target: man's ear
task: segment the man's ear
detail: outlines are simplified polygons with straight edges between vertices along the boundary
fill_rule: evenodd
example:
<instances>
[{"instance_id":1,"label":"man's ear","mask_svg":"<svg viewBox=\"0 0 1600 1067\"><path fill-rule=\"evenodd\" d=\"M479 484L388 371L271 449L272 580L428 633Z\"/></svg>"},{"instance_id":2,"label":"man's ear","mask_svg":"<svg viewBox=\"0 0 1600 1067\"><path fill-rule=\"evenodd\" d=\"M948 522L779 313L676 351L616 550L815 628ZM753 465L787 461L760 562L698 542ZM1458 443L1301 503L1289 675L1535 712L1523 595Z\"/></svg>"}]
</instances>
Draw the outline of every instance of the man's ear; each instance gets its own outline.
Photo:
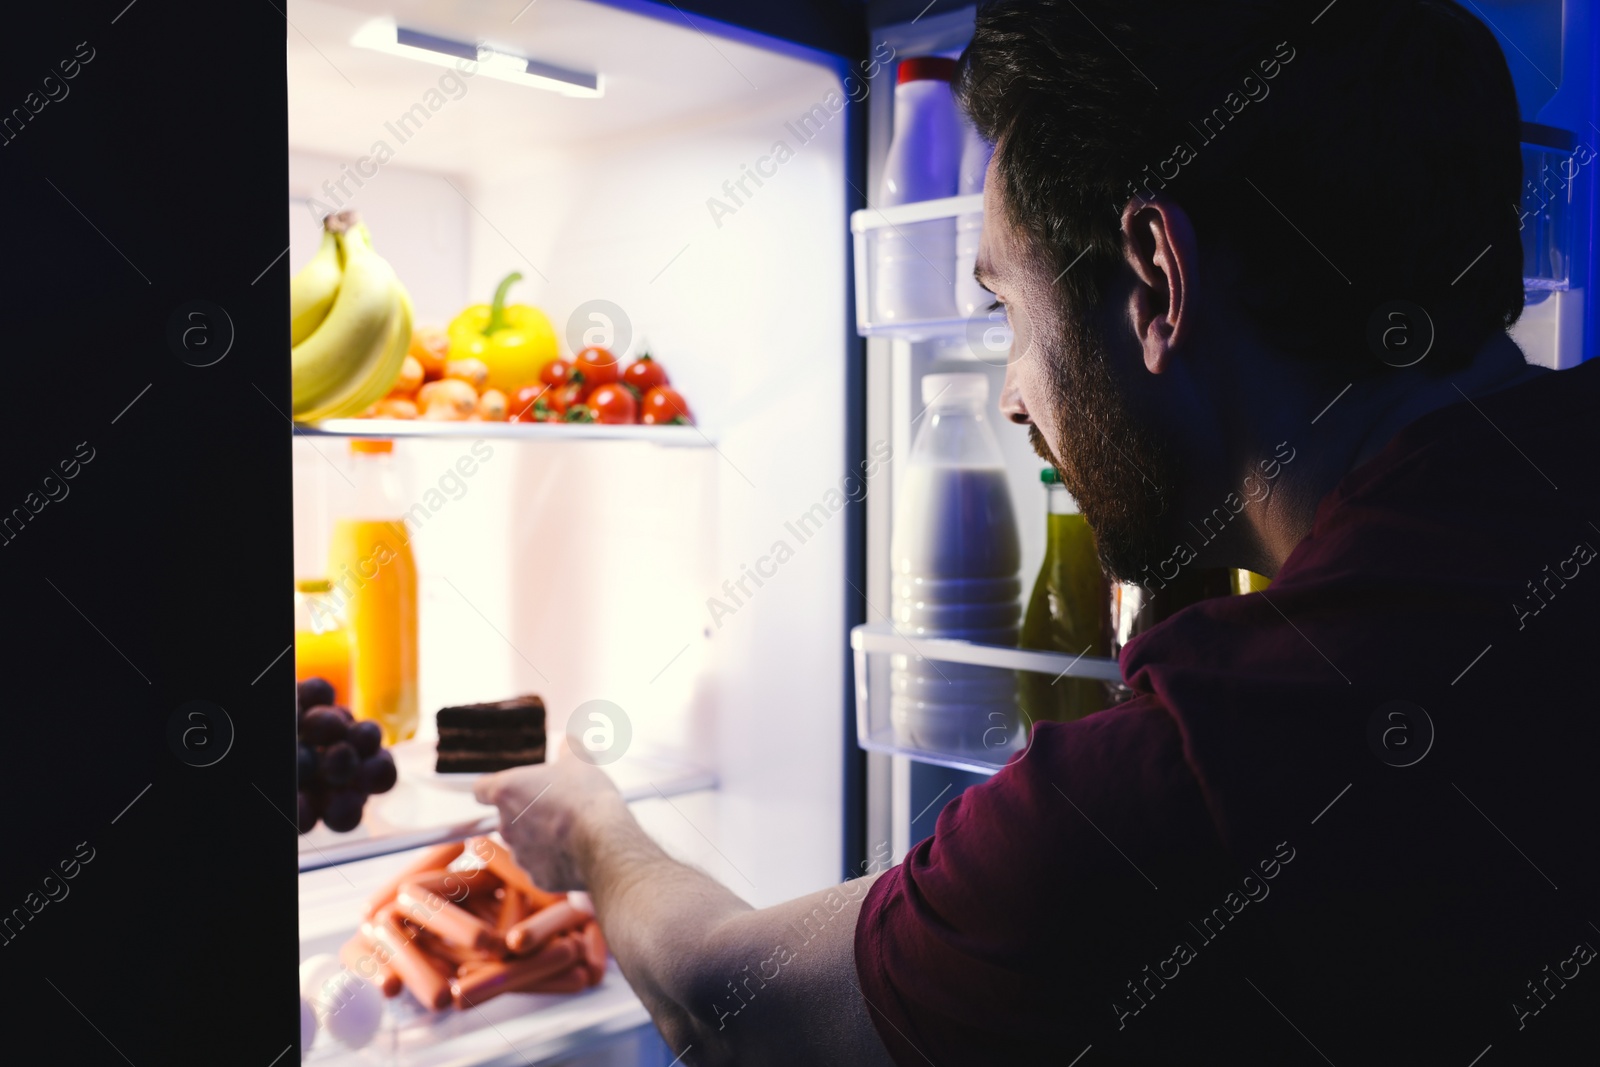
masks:
<instances>
[{"instance_id":1,"label":"man's ear","mask_svg":"<svg viewBox=\"0 0 1600 1067\"><path fill-rule=\"evenodd\" d=\"M1121 223L1125 261L1134 275L1134 284L1128 298L1129 321L1142 348L1146 368L1150 373L1161 374L1170 366L1173 350L1185 341L1194 328L1198 249L1193 227L1185 211L1170 199L1159 197L1153 200L1133 199L1124 210Z\"/></svg>"}]
</instances>

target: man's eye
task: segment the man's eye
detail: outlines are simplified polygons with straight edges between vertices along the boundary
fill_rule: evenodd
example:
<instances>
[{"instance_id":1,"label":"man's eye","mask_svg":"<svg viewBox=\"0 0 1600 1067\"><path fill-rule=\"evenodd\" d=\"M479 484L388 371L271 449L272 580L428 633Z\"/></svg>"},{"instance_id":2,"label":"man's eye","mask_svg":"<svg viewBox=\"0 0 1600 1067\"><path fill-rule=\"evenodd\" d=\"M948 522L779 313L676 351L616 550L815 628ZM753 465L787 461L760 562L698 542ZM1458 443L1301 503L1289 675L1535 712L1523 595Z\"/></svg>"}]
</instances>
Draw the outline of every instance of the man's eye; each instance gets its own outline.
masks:
<instances>
[{"instance_id":1,"label":"man's eye","mask_svg":"<svg viewBox=\"0 0 1600 1067\"><path fill-rule=\"evenodd\" d=\"M988 312L1001 311L1005 310L1005 303L1001 300L997 299L989 304L987 308Z\"/></svg>"}]
</instances>

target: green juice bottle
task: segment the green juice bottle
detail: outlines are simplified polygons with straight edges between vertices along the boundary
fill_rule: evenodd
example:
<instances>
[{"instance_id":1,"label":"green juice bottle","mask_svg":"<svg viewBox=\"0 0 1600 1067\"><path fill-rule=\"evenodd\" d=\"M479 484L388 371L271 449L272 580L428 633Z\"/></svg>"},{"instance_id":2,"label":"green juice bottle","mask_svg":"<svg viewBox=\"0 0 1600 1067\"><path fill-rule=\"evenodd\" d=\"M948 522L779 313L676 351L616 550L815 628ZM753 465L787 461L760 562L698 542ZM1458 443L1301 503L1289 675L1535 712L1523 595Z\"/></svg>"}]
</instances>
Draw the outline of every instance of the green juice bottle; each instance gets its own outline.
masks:
<instances>
[{"instance_id":1,"label":"green juice bottle","mask_svg":"<svg viewBox=\"0 0 1600 1067\"><path fill-rule=\"evenodd\" d=\"M1045 468L1040 475L1047 492L1047 538L1045 558L1024 615L1020 638L1020 647L1060 652L1076 657L1080 655L1105 657L1110 654L1109 584L1100 567L1093 532L1054 468ZM1018 699L1029 721L1072 721L1106 706L1106 688L1098 681L1019 671Z\"/></svg>"},{"instance_id":2,"label":"green juice bottle","mask_svg":"<svg viewBox=\"0 0 1600 1067\"><path fill-rule=\"evenodd\" d=\"M1271 583L1271 579L1261 574L1244 569L1236 569L1231 572L1232 578L1232 590L1235 595L1242 595L1267 589Z\"/></svg>"}]
</instances>

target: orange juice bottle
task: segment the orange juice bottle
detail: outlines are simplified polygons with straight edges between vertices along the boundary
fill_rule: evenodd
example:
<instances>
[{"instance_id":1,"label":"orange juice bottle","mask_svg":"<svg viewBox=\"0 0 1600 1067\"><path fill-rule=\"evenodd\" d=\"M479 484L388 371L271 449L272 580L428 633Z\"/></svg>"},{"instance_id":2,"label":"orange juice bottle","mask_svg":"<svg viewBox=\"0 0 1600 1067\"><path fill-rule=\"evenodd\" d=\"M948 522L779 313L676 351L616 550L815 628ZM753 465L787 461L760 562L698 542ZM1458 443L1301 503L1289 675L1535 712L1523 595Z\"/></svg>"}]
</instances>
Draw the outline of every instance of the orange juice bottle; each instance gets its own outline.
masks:
<instances>
[{"instance_id":1,"label":"orange juice bottle","mask_svg":"<svg viewBox=\"0 0 1600 1067\"><path fill-rule=\"evenodd\" d=\"M351 646L350 635L334 599L332 583L325 579L309 579L296 582L295 673L297 682L312 678L323 678L333 687L335 704L347 707L351 691Z\"/></svg>"},{"instance_id":2,"label":"orange juice bottle","mask_svg":"<svg viewBox=\"0 0 1600 1067\"><path fill-rule=\"evenodd\" d=\"M336 521L330 544L328 575L340 598L351 634L353 691L350 708L357 720L370 719L382 726L385 746L414 737L418 723L418 664L417 571L403 519L404 510L390 440L352 439L352 477L357 491L353 513Z\"/></svg>"}]
</instances>

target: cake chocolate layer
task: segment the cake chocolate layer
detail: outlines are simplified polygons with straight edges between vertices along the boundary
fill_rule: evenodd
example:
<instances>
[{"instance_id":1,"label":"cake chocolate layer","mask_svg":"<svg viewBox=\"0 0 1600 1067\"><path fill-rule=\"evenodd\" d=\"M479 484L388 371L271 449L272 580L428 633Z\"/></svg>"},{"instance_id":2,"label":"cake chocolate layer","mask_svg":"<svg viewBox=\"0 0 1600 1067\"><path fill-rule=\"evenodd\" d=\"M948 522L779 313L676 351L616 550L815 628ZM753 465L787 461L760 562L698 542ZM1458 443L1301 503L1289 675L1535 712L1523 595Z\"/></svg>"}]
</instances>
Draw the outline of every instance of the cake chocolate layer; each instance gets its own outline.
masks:
<instances>
[{"instance_id":1,"label":"cake chocolate layer","mask_svg":"<svg viewBox=\"0 0 1600 1067\"><path fill-rule=\"evenodd\" d=\"M545 750L543 744L534 747L499 751L439 751L437 758L436 773L485 773L544 762Z\"/></svg>"},{"instance_id":2,"label":"cake chocolate layer","mask_svg":"<svg viewBox=\"0 0 1600 1067\"><path fill-rule=\"evenodd\" d=\"M439 710L437 720L440 729L455 728L503 730L537 728L542 731L545 723L545 709L541 697L529 694L502 701L446 707Z\"/></svg>"},{"instance_id":3,"label":"cake chocolate layer","mask_svg":"<svg viewBox=\"0 0 1600 1067\"><path fill-rule=\"evenodd\" d=\"M455 727L440 727L438 745L440 749L458 750L469 749L485 749L494 750L526 748L546 744L546 735L544 729L519 727L507 730L497 730Z\"/></svg>"}]
</instances>

